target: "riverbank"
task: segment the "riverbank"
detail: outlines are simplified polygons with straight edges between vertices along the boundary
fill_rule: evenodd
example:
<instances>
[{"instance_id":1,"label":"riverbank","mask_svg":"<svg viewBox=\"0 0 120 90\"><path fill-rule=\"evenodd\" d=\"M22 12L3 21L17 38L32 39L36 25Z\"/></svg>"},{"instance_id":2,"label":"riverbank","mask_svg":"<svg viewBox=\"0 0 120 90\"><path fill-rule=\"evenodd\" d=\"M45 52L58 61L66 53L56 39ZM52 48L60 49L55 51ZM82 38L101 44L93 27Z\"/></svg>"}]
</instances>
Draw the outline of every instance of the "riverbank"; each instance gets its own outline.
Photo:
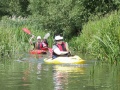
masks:
<instances>
[{"instance_id":1,"label":"riverbank","mask_svg":"<svg viewBox=\"0 0 120 90\"><path fill-rule=\"evenodd\" d=\"M84 25L83 28L82 32L79 37L75 37L70 41L70 45L72 46L74 50L80 51L81 53L85 52L83 53L88 53L94 56L99 60L103 61L107 61L111 63L118 62L120 58L120 51L119 53L120 47L120 22L119 20L120 12L116 12L118 11L112 13L108 15L107 15L104 17L97 19L94 18Z\"/></svg>"},{"instance_id":2,"label":"riverbank","mask_svg":"<svg viewBox=\"0 0 120 90\"><path fill-rule=\"evenodd\" d=\"M120 13L117 11L100 18L92 17L87 23L83 25L83 29L81 34L77 37L72 37L72 35L71 34L72 39L68 42L71 49L72 49L79 52L92 55L93 56L99 60L103 61L107 61L111 63L117 62L120 58L120 51L119 53L120 47L120 24L119 17ZM53 40L53 36L54 32L51 31L45 30L42 28L44 26L40 26L39 23L33 22L26 18L10 18L4 17L0 22L1 25L0 30L0 41L1 45L0 48L0 52L1 56L10 56L10 54L13 55L17 52L25 51L29 51L28 50L30 46L28 42L30 35L27 34L22 31L22 28L25 27L29 29L32 33L33 34L37 36L38 35L40 35L42 38L48 32L52 33L51 34L51 35L48 41L49 41L50 47L52 46Z\"/></svg>"}]
</instances>

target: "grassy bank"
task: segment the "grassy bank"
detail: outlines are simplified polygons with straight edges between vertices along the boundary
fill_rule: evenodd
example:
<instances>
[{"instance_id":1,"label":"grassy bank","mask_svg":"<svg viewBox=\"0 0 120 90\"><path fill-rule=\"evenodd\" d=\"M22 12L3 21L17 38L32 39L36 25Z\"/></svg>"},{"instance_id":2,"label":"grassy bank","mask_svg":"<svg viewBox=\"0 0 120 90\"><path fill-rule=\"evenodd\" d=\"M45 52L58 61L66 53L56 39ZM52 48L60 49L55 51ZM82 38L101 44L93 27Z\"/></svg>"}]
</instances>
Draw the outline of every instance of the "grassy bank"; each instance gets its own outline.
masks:
<instances>
[{"instance_id":1,"label":"grassy bank","mask_svg":"<svg viewBox=\"0 0 120 90\"><path fill-rule=\"evenodd\" d=\"M95 56L96 58L104 61L108 61L112 63L115 62L117 62L120 58L120 51L119 53L120 49L120 19L119 21L120 12L115 12L109 15L106 15L106 16L100 19L96 19L96 21L94 17L94 20L91 20L83 26L82 34L78 37L74 37L71 41L70 45L75 49L73 50L77 50L83 53L84 51L84 53L88 53Z\"/></svg>"}]
</instances>

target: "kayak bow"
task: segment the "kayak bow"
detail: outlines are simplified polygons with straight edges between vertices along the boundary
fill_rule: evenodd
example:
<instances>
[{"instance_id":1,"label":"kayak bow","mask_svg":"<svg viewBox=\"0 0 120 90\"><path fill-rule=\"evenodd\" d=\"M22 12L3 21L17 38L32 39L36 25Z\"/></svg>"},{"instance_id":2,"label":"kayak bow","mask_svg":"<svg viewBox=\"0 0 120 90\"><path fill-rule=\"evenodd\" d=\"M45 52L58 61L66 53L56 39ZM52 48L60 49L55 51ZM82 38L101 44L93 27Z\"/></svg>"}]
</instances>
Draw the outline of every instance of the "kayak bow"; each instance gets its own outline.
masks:
<instances>
[{"instance_id":1,"label":"kayak bow","mask_svg":"<svg viewBox=\"0 0 120 90\"><path fill-rule=\"evenodd\" d=\"M45 50L30 50L29 53L32 54L46 54L48 52Z\"/></svg>"},{"instance_id":2,"label":"kayak bow","mask_svg":"<svg viewBox=\"0 0 120 90\"><path fill-rule=\"evenodd\" d=\"M76 56L66 57L60 57L53 59L52 58L48 59L44 59L44 62L48 64L84 64L85 62L85 60L81 59L79 56L75 55Z\"/></svg>"}]
</instances>

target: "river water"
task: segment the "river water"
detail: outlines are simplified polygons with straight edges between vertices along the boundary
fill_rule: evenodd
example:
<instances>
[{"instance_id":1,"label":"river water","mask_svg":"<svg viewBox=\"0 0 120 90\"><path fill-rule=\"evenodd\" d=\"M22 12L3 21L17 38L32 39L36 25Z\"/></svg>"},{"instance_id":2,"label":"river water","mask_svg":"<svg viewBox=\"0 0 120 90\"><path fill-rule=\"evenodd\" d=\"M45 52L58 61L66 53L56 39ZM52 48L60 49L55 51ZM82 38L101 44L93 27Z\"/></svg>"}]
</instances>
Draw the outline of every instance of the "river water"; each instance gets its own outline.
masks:
<instances>
[{"instance_id":1,"label":"river water","mask_svg":"<svg viewBox=\"0 0 120 90\"><path fill-rule=\"evenodd\" d=\"M87 59L85 64L78 65L74 64L70 64L54 65L49 65L44 63L43 61L44 57L36 57L27 55L26 57L11 59L13 60L8 59L4 59L0 60L0 90L120 90L120 67L115 65L111 65L106 63L98 62L97 60Z\"/></svg>"}]
</instances>

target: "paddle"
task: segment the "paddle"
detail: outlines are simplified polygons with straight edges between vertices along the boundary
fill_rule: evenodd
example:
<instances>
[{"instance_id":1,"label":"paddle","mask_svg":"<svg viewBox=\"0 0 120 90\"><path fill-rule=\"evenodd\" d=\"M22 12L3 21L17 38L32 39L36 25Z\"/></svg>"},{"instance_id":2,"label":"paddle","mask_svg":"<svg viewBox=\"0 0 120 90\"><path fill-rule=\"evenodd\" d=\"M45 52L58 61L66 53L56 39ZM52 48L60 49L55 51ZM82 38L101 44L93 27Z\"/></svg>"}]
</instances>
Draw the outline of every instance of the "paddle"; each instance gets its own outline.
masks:
<instances>
[{"instance_id":1,"label":"paddle","mask_svg":"<svg viewBox=\"0 0 120 90\"><path fill-rule=\"evenodd\" d=\"M32 35L30 30L29 30L26 28L22 28L22 30L26 33L30 35ZM50 33L46 33L48 34L45 34L44 39L47 39L50 35Z\"/></svg>"},{"instance_id":2,"label":"paddle","mask_svg":"<svg viewBox=\"0 0 120 90\"><path fill-rule=\"evenodd\" d=\"M48 48L48 49L49 50L51 57L53 52L52 48Z\"/></svg>"},{"instance_id":3,"label":"paddle","mask_svg":"<svg viewBox=\"0 0 120 90\"><path fill-rule=\"evenodd\" d=\"M73 56L75 55L72 55L68 47L68 43L66 41L66 48L69 53L68 54L67 53L68 57Z\"/></svg>"},{"instance_id":4,"label":"paddle","mask_svg":"<svg viewBox=\"0 0 120 90\"><path fill-rule=\"evenodd\" d=\"M30 35L32 35L30 30L29 30L26 28L22 28L22 30L26 33ZM46 33L48 34L45 34L44 39L47 39L50 35L50 33Z\"/></svg>"},{"instance_id":5,"label":"paddle","mask_svg":"<svg viewBox=\"0 0 120 90\"><path fill-rule=\"evenodd\" d=\"M48 34L45 34L44 39L47 39L50 35L50 33L46 33Z\"/></svg>"},{"instance_id":6,"label":"paddle","mask_svg":"<svg viewBox=\"0 0 120 90\"><path fill-rule=\"evenodd\" d=\"M30 35L32 35L30 30L29 30L26 28L22 28L22 30L26 33ZM45 34L44 39L47 39L50 35L50 33L46 33L48 34ZM48 48L49 52L52 53L52 49L50 48Z\"/></svg>"},{"instance_id":7,"label":"paddle","mask_svg":"<svg viewBox=\"0 0 120 90\"><path fill-rule=\"evenodd\" d=\"M30 30L29 30L26 28L21 29L26 33L30 35L32 35Z\"/></svg>"},{"instance_id":8,"label":"paddle","mask_svg":"<svg viewBox=\"0 0 120 90\"><path fill-rule=\"evenodd\" d=\"M46 33L48 34L45 34L44 39L47 39L50 35L50 33ZM52 48L48 48L48 50L50 53L50 55L52 55L52 51L53 53Z\"/></svg>"}]
</instances>

